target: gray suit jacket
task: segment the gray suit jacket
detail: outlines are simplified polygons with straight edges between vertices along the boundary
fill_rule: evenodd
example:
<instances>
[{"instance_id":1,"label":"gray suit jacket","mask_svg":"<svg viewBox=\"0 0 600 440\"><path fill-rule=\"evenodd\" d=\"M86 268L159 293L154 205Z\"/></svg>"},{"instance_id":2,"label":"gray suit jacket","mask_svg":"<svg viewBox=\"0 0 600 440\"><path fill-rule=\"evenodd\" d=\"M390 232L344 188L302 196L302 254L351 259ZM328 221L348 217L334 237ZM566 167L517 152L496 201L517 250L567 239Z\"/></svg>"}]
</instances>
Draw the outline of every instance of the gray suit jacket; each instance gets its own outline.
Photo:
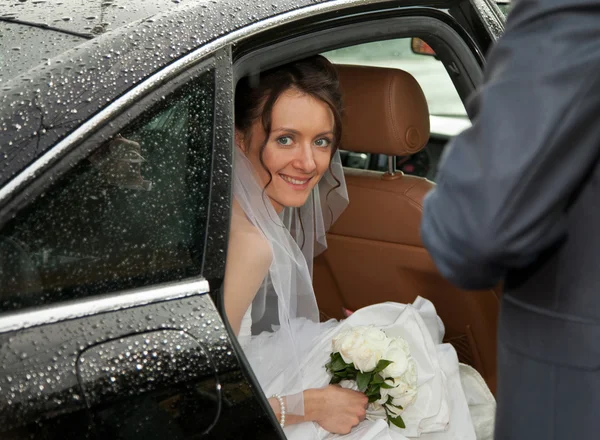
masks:
<instances>
[{"instance_id":1,"label":"gray suit jacket","mask_svg":"<svg viewBox=\"0 0 600 440\"><path fill-rule=\"evenodd\" d=\"M490 53L485 82L472 103L473 126L453 141L445 152L437 181L438 185L425 200L422 228L423 241L443 275L462 288L485 288L505 279L499 328L498 402L497 439L598 439L598 417L600 413L600 0L519 0L508 18L506 32Z\"/></svg>"}]
</instances>

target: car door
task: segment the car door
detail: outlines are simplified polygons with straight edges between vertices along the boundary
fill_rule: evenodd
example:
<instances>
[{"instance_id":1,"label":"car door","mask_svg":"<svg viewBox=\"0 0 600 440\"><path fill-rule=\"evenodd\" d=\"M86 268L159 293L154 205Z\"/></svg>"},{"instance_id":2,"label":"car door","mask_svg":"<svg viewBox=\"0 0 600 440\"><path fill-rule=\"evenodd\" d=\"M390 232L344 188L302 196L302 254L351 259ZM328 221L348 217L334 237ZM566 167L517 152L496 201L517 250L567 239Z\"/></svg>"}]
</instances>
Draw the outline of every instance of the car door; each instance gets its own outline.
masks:
<instances>
[{"instance_id":1,"label":"car door","mask_svg":"<svg viewBox=\"0 0 600 440\"><path fill-rule=\"evenodd\" d=\"M159 74L148 89L146 81L132 91L144 97L124 107L110 106L97 131L94 125L80 127L72 148L56 150L60 160L48 170L40 173L21 191L26 201L0 213L0 250L2 286L0 312L0 438L107 438L172 437L245 438L251 431L256 438L276 438L280 431L259 390L250 386L246 375L251 376L234 340L228 337L211 298L217 298L224 269L229 210L230 155L232 130L230 54L224 49L175 79ZM496 28L481 26L475 11L485 13L486 0L474 0L481 8L469 8L466 1L454 3L450 9L474 40L484 48ZM272 26L301 30L289 13L277 17L238 33L251 35ZM197 121L204 131L176 125L187 119ZM266 38L268 42L283 38L279 28ZM320 5L303 8L318 14ZM368 11L376 13L372 2ZM331 15L344 16L333 9ZM185 170L177 168L185 160Z\"/></svg>"},{"instance_id":2,"label":"car door","mask_svg":"<svg viewBox=\"0 0 600 440\"><path fill-rule=\"evenodd\" d=\"M232 86L230 53L227 47L166 82L142 85L149 92L126 108L106 109L104 124L95 131L81 133L81 140L68 149L60 143L52 148L55 165L28 184L20 205L2 218L0 236L0 438L4 439L31 439L240 438L249 426L263 438L278 438L278 426L244 376L233 344L210 295L220 288L218 280L222 278L229 211L230 146L231 116L220 103L231 103Z\"/></svg>"}]
</instances>

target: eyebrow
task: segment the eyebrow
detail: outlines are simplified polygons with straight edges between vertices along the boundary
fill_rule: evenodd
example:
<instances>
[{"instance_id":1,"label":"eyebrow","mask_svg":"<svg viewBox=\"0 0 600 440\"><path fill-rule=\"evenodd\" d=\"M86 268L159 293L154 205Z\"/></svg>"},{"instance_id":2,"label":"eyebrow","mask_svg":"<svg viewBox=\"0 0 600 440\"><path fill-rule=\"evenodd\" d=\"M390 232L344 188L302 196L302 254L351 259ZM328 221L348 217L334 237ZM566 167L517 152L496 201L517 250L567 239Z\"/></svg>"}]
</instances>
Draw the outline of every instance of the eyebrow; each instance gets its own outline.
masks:
<instances>
[{"instance_id":1,"label":"eyebrow","mask_svg":"<svg viewBox=\"0 0 600 440\"><path fill-rule=\"evenodd\" d=\"M293 129L284 127L280 127L273 130L271 131L284 131L299 135L300 134L302 134L297 130ZM332 130L330 130L323 132L319 133L314 137L317 137L322 136L328 134L334 134Z\"/></svg>"}]
</instances>

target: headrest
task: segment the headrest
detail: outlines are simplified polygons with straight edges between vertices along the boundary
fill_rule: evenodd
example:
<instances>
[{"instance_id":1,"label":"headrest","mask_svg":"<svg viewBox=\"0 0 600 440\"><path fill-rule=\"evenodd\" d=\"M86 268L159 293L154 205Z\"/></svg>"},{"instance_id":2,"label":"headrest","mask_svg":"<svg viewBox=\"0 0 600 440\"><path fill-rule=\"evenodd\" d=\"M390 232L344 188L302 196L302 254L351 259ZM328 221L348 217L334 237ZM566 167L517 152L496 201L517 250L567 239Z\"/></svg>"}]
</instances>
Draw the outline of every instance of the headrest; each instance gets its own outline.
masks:
<instances>
[{"instance_id":1,"label":"headrest","mask_svg":"<svg viewBox=\"0 0 600 440\"><path fill-rule=\"evenodd\" d=\"M430 135L429 113L426 99L421 88L412 75L399 69L348 65L336 65L339 77L344 105L343 132L340 148L354 152L381 154L397 156L412 155L425 147Z\"/></svg>"}]
</instances>

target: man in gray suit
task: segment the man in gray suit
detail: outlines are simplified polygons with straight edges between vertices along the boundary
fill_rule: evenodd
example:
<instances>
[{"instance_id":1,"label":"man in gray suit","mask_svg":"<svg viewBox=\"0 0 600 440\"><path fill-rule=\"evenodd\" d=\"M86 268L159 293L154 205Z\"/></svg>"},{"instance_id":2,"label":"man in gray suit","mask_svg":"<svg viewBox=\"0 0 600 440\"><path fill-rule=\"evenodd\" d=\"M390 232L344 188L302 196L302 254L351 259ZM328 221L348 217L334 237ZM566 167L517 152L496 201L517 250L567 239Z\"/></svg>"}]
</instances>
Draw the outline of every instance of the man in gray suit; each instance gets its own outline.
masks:
<instances>
[{"instance_id":1,"label":"man in gray suit","mask_svg":"<svg viewBox=\"0 0 600 440\"><path fill-rule=\"evenodd\" d=\"M472 102L473 127L456 138L446 149L438 177L438 186L426 197L422 225L422 239L442 274L456 285L471 289L487 288L505 280L498 334L498 403L496 439L599 439L600 415L600 0L519 0L508 18L505 34L490 53L485 82Z\"/></svg>"}]
</instances>

